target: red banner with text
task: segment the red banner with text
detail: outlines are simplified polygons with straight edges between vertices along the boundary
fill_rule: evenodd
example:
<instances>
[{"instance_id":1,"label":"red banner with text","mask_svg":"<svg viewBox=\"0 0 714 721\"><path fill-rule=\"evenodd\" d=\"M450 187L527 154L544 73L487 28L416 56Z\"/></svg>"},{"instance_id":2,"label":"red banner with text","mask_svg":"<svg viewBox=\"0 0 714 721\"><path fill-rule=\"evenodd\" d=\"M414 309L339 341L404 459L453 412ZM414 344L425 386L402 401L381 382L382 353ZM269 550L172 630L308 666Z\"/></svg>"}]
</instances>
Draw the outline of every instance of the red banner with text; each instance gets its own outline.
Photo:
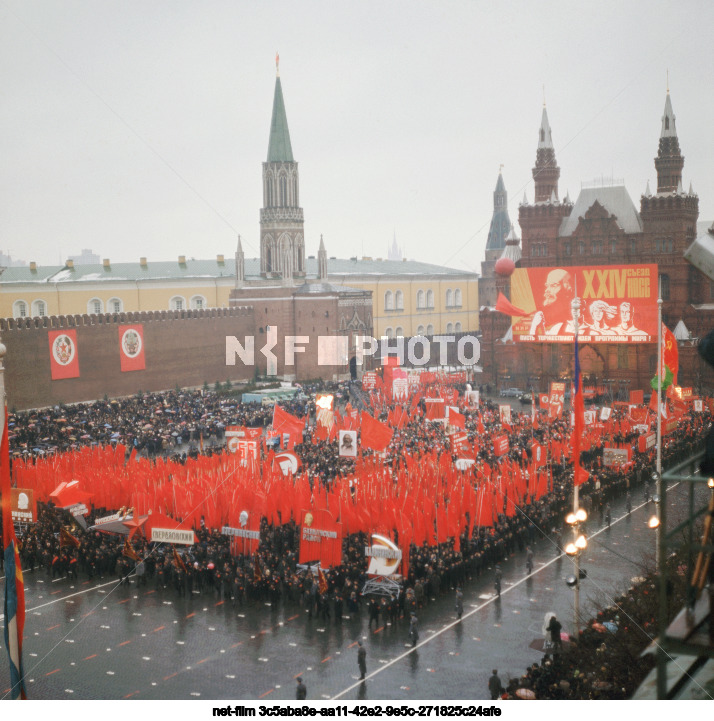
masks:
<instances>
[{"instance_id":1,"label":"red banner with text","mask_svg":"<svg viewBox=\"0 0 714 721\"><path fill-rule=\"evenodd\" d=\"M571 303L576 296L581 300L577 328L580 342L609 342L616 343L657 342L657 266L653 264L613 266L572 266L564 268L517 268L511 277L511 302L527 314L519 318L514 316L512 328L513 338L515 342L573 342L575 331Z\"/></svg>"}]
</instances>

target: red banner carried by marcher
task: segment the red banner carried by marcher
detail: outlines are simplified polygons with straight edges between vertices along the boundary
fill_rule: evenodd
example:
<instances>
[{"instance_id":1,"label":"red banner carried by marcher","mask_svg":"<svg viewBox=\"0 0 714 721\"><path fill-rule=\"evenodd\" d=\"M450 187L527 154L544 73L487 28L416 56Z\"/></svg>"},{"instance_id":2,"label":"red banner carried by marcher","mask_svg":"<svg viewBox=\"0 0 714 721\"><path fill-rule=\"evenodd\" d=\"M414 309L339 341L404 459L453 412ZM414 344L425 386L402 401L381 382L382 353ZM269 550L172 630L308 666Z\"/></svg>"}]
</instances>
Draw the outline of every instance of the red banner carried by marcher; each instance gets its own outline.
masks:
<instances>
[{"instance_id":1,"label":"red banner carried by marcher","mask_svg":"<svg viewBox=\"0 0 714 721\"><path fill-rule=\"evenodd\" d=\"M501 456L508 452L509 448L509 441L507 435L501 435L493 438L494 452L496 456Z\"/></svg>"},{"instance_id":2,"label":"red banner carried by marcher","mask_svg":"<svg viewBox=\"0 0 714 721\"><path fill-rule=\"evenodd\" d=\"M644 391L640 389L641 390L630 390L630 398L629 403L635 405L644 405Z\"/></svg>"},{"instance_id":3,"label":"red banner carried by marcher","mask_svg":"<svg viewBox=\"0 0 714 721\"><path fill-rule=\"evenodd\" d=\"M550 392L548 409L549 411L549 418L561 418L564 404L565 394L565 382L550 382Z\"/></svg>"},{"instance_id":4,"label":"red banner carried by marcher","mask_svg":"<svg viewBox=\"0 0 714 721\"><path fill-rule=\"evenodd\" d=\"M361 444L363 447L370 448L377 451L383 451L388 446L392 439L393 431L386 425L376 420L366 412L362 412L361 417Z\"/></svg>"},{"instance_id":5,"label":"red banner carried by marcher","mask_svg":"<svg viewBox=\"0 0 714 721\"><path fill-rule=\"evenodd\" d=\"M319 561L321 566L325 568L341 566L342 544L342 527L340 523L336 522L331 513L325 509L303 511L301 525L299 559L299 563L308 563Z\"/></svg>"},{"instance_id":6,"label":"red banner carried by marcher","mask_svg":"<svg viewBox=\"0 0 714 721\"><path fill-rule=\"evenodd\" d=\"M142 325L118 325L121 372L125 372L141 370L145 370L145 351Z\"/></svg>"},{"instance_id":7,"label":"red banner carried by marcher","mask_svg":"<svg viewBox=\"0 0 714 721\"><path fill-rule=\"evenodd\" d=\"M80 376L78 349L76 334L76 328L57 331L48 331L51 373L52 380L75 378Z\"/></svg>"}]
</instances>

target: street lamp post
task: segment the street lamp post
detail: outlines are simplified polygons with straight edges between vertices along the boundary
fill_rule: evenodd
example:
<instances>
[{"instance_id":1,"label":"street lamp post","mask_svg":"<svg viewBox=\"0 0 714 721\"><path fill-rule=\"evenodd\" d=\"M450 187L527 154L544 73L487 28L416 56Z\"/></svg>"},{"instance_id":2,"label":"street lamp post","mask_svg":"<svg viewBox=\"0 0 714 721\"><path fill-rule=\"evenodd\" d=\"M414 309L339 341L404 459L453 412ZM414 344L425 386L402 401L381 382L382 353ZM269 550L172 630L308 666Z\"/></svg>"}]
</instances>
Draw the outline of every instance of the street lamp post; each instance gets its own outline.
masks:
<instances>
[{"instance_id":1,"label":"street lamp post","mask_svg":"<svg viewBox=\"0 0 714 721\"><path fill-rule=\"evenodd\" d=\"M581 524L587 520L587 514L585 510L577 507L578 490L576 485L574 496L574 510L566 516L565 522L573 528L573 541L567 544L564 550L567 555L574 559L575 567L575 574L574 583L567 583L574 588L574 608L575 630L574 636L579 639L580 629L580 608L579 585L581 571L580 566L580 557L587 547L587 538L581 531Z\"/></svg>"}]
</instances>

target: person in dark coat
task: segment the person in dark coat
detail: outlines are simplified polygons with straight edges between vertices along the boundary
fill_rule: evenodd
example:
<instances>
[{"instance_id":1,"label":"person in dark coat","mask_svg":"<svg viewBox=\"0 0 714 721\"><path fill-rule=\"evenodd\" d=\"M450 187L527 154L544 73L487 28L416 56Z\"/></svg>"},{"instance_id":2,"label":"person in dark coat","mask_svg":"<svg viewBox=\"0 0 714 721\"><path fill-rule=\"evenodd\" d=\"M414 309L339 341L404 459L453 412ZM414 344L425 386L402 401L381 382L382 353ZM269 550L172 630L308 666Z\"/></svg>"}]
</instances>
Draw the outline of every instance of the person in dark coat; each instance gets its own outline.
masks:
<instances>
[{"instance_id":1,"label":"person in dark coat","mask_svg":"<svg viewBox=\"0 0 714 721\"><path fill-rule=\"evenodd\" d=\"M550 632L552 645L554 650L562 650L561 632L562 626L554 614L550 620L546 630Z\"/></svg>"},{"instance_id":2,"label":"person in dark coat","mask_svg":"<svg viewBox=\"0 0 714 721\"><path fill-rule=\"evenodd\" d=\"M416 646L419 638L418 625L418 620L415 614L411 614L409 631L409 635L412 641L412 646Z\"/></svg>"},{"instance_id":3,"label":"person in dark coat","mask_svg":"<svg viewBox=\"0 0 714 721\"><path fill-rule=\"evenodd\" d=\"M460 620L462 616L463 612L463 593L460 587L457 587L456 591L455 608L457 614L457 618Z\"/></svg>"},{"instance_id":4,"label":"person in dark coat","mask_svg":"<svg viewBox=\"0 0 714 721\"><path fill-rule=\"evenodd\" d=\"M303 681L302 677L297 677L296 682L297 682L296 693L296 700L305 700L307 695L307 689Z\"/></svg>"},{"instance_id":5,"label":"person in dark coat","mask_svg":"<svg viewBox=\"0 0 714 721\"><path fill-rule=\"evenodd\" d=\"M501 681L498 675L498 672L495 668L492 672L492 675L489 679L488 684L488 688L491 696L491 700L497 700L503 692L503 689Z\"/></svg>"},{"instance_id":6,"label":"person in dark coat","mask_svg":"<svg viewBox=\"0 0 714 721\"><path fill-rule=\"evenodd\" d=\"M366 673L366 650L363 646L362 642L358 640L358 651L357 655L358 665L360 673L360 680L364 680Z\"/></svg>"}]
</instances>

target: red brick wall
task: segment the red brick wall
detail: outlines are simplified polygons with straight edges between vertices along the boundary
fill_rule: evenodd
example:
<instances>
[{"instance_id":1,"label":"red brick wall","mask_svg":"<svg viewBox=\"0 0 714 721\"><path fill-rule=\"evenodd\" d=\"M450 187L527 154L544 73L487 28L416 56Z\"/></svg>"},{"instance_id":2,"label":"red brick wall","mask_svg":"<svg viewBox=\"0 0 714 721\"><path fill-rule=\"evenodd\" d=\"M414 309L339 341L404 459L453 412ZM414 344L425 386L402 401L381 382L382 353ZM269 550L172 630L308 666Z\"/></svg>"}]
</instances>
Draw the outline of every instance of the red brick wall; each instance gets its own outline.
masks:
<instances>
[{"instance_id":1,"label":"red brick wall","mask_svg":"<svg viewBox=\"0 0 714 721\"><path fill-rule=\"evenodd\" d=\"M9 409L23 409L109 397L132 395L140 391L159 391L179 386L184 387L253 378L253 370L240 366L225 366L225 335L245 336L254 332L253 307L225 309L125 313L113 315L32 318L18 321L10 319L0 320L0 329L7 352L5 358L5 387ZM62 328L76 328L80 374L79 378L52 381L51 376L48 331ZM143 324L146 370L121 373L118 325L126 323Z\"/></svg>"}]
</instances>

